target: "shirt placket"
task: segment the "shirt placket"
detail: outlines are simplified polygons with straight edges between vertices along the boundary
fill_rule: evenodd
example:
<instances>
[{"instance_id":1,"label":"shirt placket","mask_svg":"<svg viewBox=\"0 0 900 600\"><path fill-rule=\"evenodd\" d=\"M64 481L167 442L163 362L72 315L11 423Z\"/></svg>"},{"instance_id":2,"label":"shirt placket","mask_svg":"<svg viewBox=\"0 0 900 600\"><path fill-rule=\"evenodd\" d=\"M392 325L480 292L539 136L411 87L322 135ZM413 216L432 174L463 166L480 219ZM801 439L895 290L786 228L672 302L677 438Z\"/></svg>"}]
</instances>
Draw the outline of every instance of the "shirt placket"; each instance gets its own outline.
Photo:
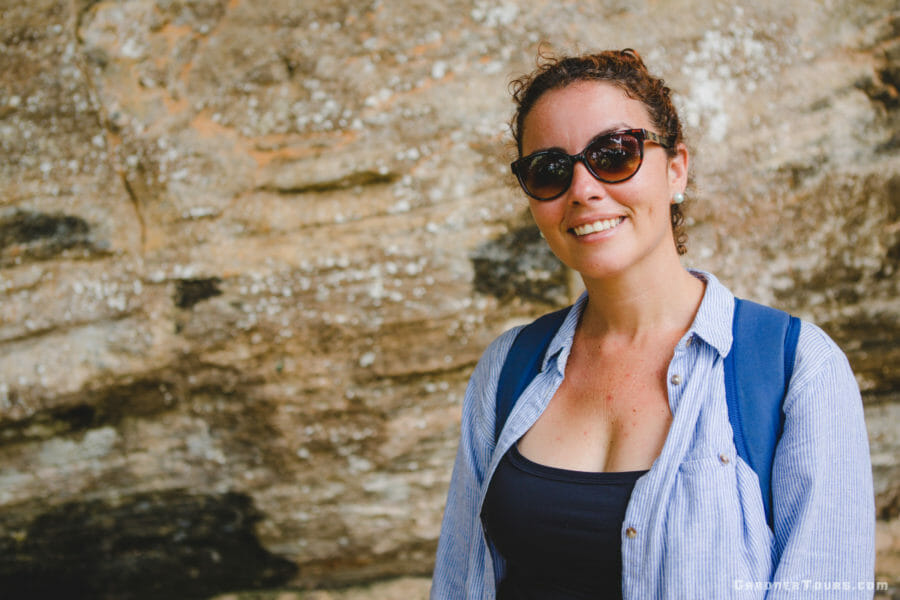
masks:
<instances>
[{"instance_id":1,"label":"shirt placket","mask_svg":"<svg viewBox=\"0 0 900 600\"><path fill-rule=\"evenodd\" d=\"M656 581L656 577L647 577L644 571L648 566L658 566L658 561L651 556L651 541L650 518L656 511L652 507L661 503L660 490L663 476L674 468L666 464L654 464L654 469L645 476L646 481L638 480L631 498L622 531L623 598L652 598L656 591L646 588L651 581ZM673 417L681 404L689 373L695 336L689 332L677 345L667 371L666 381L669 406L673 416L671 428L677 427L680 422ZM684 432L676 430L669 433L658 463L670 463L674 461L675 449L670 447L670 440L680 447Z\"/></svg>"}]
</instances>

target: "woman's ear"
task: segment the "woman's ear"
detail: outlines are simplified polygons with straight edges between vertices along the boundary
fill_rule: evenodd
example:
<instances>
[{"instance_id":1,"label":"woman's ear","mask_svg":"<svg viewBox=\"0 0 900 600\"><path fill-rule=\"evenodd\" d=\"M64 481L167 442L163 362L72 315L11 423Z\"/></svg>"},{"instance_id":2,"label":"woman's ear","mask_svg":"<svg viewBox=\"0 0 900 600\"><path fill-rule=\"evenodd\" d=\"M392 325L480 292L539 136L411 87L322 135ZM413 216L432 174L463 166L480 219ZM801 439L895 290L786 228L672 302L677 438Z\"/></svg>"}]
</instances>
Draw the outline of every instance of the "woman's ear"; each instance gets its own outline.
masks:
<instances>
[{"instance_id":1,"label":"woman's ear","mask_svg":"<svg viewBox=\"0 0 900 600\"><path fill-rule=\"evenodd\" d=\"M686 189L688 179L689 157L688 149L684 143L678 143L675 150L675 155L668 158L668 175L671 194L682 192Z\"/></svg>"}]
</instances>

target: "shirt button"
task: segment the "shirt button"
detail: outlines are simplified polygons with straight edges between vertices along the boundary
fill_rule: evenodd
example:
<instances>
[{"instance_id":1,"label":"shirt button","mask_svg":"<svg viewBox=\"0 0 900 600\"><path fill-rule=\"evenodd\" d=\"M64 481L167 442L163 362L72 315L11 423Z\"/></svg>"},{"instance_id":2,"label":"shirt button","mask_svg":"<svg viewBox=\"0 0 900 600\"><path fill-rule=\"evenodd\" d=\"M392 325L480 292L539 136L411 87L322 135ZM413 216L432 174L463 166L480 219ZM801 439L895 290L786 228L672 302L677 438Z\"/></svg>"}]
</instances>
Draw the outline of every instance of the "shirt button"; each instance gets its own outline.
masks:
<instances>
[{"instance_id":1,"label":"shirt button","mask_svg":"<svg viewBox=\"0 0 900 600\"><path fill-rule=\"evenodd\" d=\"M688 337L686 341L686 346L691 346L691 345L693 341L693 335L692 335Z\"/></svg>"},{"instance_id":2,"label":"shirt button","mask_svg":"<svg viewBox=\"0 0 900 600\"><path fill-rule=\"evenodd\" d=\"M629 539L633 539L637 536L637 532L635 528L629 526L626 530L626 535Z\"/></svg>"},{"instance_id":3,"label":"shirt button","mask_svg":"<svg viewBox=\"0 0 900 600\"><path fill-rule=\"evenodd\" d=\"M719 455L719 459L722 464L727 464L730 462L730 458L724 453L723 453Z\"/></svg>"},{"instance_id":4,"label":"shirt button","mask_svg":"<svg viewBox=\"0 0 900 600\"><path fill-rule=\"evenodd\" d=\"M680 385L682 381L682 377L678 374L673 374L670 380L673 385Z\"/></svg>"}]
</instances>

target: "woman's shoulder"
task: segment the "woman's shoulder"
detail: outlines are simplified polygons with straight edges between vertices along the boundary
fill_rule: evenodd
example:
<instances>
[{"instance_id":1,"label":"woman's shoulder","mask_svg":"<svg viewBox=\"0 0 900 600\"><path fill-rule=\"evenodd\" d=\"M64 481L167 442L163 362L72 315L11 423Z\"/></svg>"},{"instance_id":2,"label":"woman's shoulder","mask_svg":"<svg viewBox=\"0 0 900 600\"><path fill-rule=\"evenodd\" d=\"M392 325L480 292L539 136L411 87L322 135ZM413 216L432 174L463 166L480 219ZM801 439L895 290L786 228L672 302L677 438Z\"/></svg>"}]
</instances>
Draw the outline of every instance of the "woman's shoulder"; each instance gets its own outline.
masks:
<instances>
[{"instance_id":1,"label":"woman's shoulder","mask_svg":"<svg viewBox=\"0 0 900 600\"><path fill-rule=\"evenodd\" d=\"M511 325L490 342L490 343L483 352L476 368L476 373L480 370L488 369L492 371L496 368L497 376L516 338L523 328L527 326L527 323Z\"/></svg>"},{"instance_id":2,"label":"woman's shoulder","mask_svg":"<svg viewBox=\"0 0 900 600\"><path fill-rule=\"evenodd\" d=\"M469 427L475 427L475 423L484 440L493 439L494 410L499 379L504 363L515 338L525 325L518 325L507 329L492 341L484 351L471 374L464 399L463 417L466 421L466 414L470 415L471 422Z\"/></svg>"},{"instance_id":3,"label":"woman's shoulder","mask_svg":"<svg viewBox=\"0 0 900 600\"><path fill-rule=\"evenodd\" d=\"M835 341L818 325L801 317L800 331L797 343L793 375L794 379L811 376L822 369L840 363L847 363L846 355ZM703 300L711 307L708 311L717 331L732 330L738 298L709 272L692 269L691 273L707 282L707 293ZM765 307L780 310L776 307L763 303Z\"/></svg>"},{"instance_id":4,"label":"woman's shoulder","mask_svg":"<svg viewBox=\"0 0 900 600\"><path fill-rule=\"evenodd\" d=\"M526 318L524 322L520 321L504 330L500 335L493 340L484 352L481 361L492 365L504 363L516 339L527 329L527 335L522 338L524 342L544 350L558 334L566 334L566 323L570 330L576 321L587 295L574 304L533 318Z\"/></svg>"},{"instance_id":5,"label":"woman's shoulder","mask_svg":"<svg viewBox=\"0 0 900 600\"><path fill-rule=\"evenodd\" d=\"M495 390L503 367L509 356L511 350L519 335L531 325L541 321L541 326L536 328L532 327L528 336L522 339L530 345L544 349L551 338L555 337L560 325L560 315L565 319L571 311L572 307L545 314L531 320L527 318L510 325L489 344L482 354L474 370L471 381L480 387L484 387L489 390Z\"/></svg>"},{"instance_id":6,"label":"woman's shoulder","mask_svg":"<svg viewBox=\"0 0 900 600\"><path fill-rule=\"evenodd\" d=\"M798 349L802 347L805 352L814 355L829 355L833 353L844 353L836 342L817 324L805 319L801 319L801 327L800 336L798 340Z\"/></svg>"},{"instance_id":7,"label":"woman's shoulder","mask_svg":"<svg viewBox=\"0 0 900 600\"><path fill-rule=\"evenodd\" d=\"M836 361L847 362L846 355L837 343L819 326L809 321L801 319L801 327L798 339L794 373L800 374L806 371L813 370Z\"/></svg>"},{"instance_id":8,"label":"woman's shoulder","mask_svg":"<svg viewBox=\"0 0 900 600\"><path fill-rule=\"evenodd\" d=\"M843 394L852 393L858 397L858 386L851 367L846 355L834 340L819 326L806 320L802 320L789 392L789 396L814 394L818 396L832 392ZM789 397L784 402L790 403Z\"/></svg>"}]
</instances>

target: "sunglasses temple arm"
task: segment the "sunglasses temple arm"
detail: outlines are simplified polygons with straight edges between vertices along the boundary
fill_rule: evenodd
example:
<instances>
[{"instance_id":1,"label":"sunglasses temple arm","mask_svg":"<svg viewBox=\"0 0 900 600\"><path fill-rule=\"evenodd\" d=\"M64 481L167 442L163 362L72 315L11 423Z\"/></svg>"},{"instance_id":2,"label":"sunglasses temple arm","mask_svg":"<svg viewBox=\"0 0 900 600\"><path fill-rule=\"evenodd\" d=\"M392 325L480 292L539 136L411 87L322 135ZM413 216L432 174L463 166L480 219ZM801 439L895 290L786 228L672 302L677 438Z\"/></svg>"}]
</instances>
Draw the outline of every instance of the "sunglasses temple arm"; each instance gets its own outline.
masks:
<instances>
[{"instance_id":1,"label":"sunglasses temple arm","mask_svg":"<svg viewBox=\"0 0 900 600\"><path fill-rule=\"evenodd\" d=\"M645 137L649 140L661 146L668 148L671 146L669 138L660 136L653 132L648 130L643 130Z\"/></svg>"}]
</instances>

